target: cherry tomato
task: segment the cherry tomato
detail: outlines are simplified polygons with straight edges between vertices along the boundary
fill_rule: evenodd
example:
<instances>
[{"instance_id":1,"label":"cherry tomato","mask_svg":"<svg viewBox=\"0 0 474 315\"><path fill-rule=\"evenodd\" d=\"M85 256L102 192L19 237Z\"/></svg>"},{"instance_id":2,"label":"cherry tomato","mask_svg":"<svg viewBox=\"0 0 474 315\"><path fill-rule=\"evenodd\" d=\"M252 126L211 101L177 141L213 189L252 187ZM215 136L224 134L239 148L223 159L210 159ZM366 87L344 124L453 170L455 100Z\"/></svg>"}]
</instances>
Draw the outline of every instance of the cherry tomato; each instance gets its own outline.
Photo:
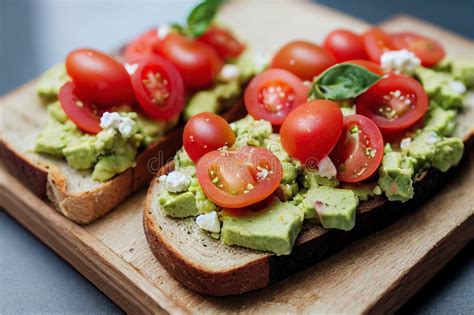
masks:
<instances>
[{"instance_id":1,"label":"cherry tomato","mask_svg":"<svg viewBox=\"0 0 474 315\"><path fill-rule=\"evenodd\" d=\"M362 37L348 30L342 29L338 29L328 34L324 41L323 46L329 51L333 54L338 62L342 62L354 59L366 59L368 58L363 41L362 42Z\"/></svg>"},{"instance_id":2,"label":"cherry tomato","mask_svg":"<svg viewBox=\"0 0 474 315\"><path fill-rule=\"evenodd\" d=\"M391 34L391 44L393 48L398 50L402 49L406 49L411 51L420 59L423 66L429 67L433 66L443 59L445 55L445 51L443 47L439 42L435 40L415 33L409 32L402 32L402 33Z\"/></svg>"},{"instance_id":3,"label":"cherry tomato","mask_svg":"<svg viewBox=\"0 0 474 315\"><path fill-rule=\"evenodd\" d=\"M62 108L66 114L75 124L78 128L85 132L92 134L96 134L101 131L100 120L93 107L89 102L79 100L76 95L76 85L72 82L66 82L60 89L58 97L60 104Z\"/></svg>"},{"instance_id":4,"label":"cherry tomato","mask_svg":"<svg viewBox=\"0 0 474 315\"><path fill-rule=\"evenodd\" d=\"M372 176L377 170L382 160L384 153L384 144L382 135L379 129L375 123L366 117L358 114L344 117L344 124L341 135L337 144L330 155L332 160L336 166L337 170L337 179L344 182L360 182Z\"/></svg>"},{"instance_id":5,"label":"cherry tomato","mask_svg":"<svg viewBox=\"0 0 474 315\"><path fill-rule=\"evenodd\" d=\"M390 36L383 31L379 28L374 27L370 29L362 35L364 46L367 54L370 60L375 63L380 64L380 59L384 52L392 49L391 45Z\"/></svg>"},{"instance_id":6,"label":"cherry tomato","mask_svg":"<svg viewBox=\"0 0 474 315\"><path fill-rule=\"evenodd\" d=\"M142 57L150 55L155 55L159 54L159 47L160 41L157 33L157 29L152 29L137 37L137 38L128 44L125 49L123 54L127 63L134 63L141 59Z\"/></svg>"},{"instance_id":7,"label":"cherry tomato","mask_svg":"<svg viewBox=\"0 0 474 315\"><path fill-rule=\"evenodd\" d=\"M318 75L325 70L336 63L336 58L329 51L322 47L306 41L295 41L289 43L280 49L275 55L271 64L271 68L278 68L287 70L294 74L303 80L312 81L314 77Z\"/></svg>"},{"instance_id":8,"label":"cherry tomato","mask_svg":"<svg viewBox=\"0 0 474 315\"><path fill-rule=\"evenodd\" d=\"M208 198L218 205L225 208L242 208L256 203L263 200L272 194L276 190L280 183L283 173L281 162L274 154L265 148L244 146L240 148L230 149L224 151L220 150L211 151L199 159L196 168L197 179L204 192Z\"/></svg>"},{"instance_id":9,"label":"cherry tomato","mask_svg":"<svg viewBox=\"0 0 474 315\"><path fill-rule=\"evenodd\" d=\"M196 162L205 154L211 151L216 150L225 146L229 147L233 145L236 139L235 135L227 121L219 115L212 113L206 112L195 115L186 123L183 134L183 142L184 148L191 159Z\"/></svg>"},{"instance_id":10,"label":"cherry tomato","mask_svg":"<svg viewBox=\"0 0 474 315\"><path fill-rule=\"evenodd\" d=\"M207 29L205 33L198 38L198 40L207 44L213 47L222 59L234 58L239 56L245 49L245 45L238 40L232 33L227 30L217 26L212 26Z\"/></svg>"},{"instance_id":11,"label":"cherry tomato","mask_svg":"<svg viewBox=\"0 0 474 315\"><path fill-rule=\"evenodd\" d=\"M428 107L428 97L424 89L420 83L411 77L392 73L378 82L368 90L356 99L356 112L367 117L375 122L379 129L384 133L398 132L406 129L417 123L424 115L427 111Z\"/></svg>"},{"instance_id":12,"label":"cherry tomato","mask_svg":"<svg viewBox=\"0 0 474 315\"><path fill-rule=\"evenodd\" d=\"M211 85L223 66L223 62L217 53L214 48L202 42L188 38L182 35L175 33L171 33L162 41L160 49L161 55L174 64L182 76L185 86L192 89L198 89L207 87Z\"/></svg>"},{"instance_id":13,"label":"cherry tomato","mask_svg":"<svg viewBox=\"0 0 474 315\"><path fill-rule=\"evenodd\" d=\"M282 69L270 69L261 73L254 77L245 90L244 99L247 110L255 119L264 119L269 121L274 125L281 125L288 114L295 108L305 102L308 94L309 88L303 84L302 80L292 73Z\"/></svg>"},{"instance_id":14,"label":"cherry tomato","mask_svg":"<svg viewBox=\"0 0 474 315\"><path fill-rule=\"evenodd\" d=\"M136 71L131 75L132 81L133 89L141 107L146 114L152 118L165 120L175 118L181 111L185 104L184 86L183 81L178 71L174 65L160 56L146 56L137 62L138 66Z\"/></svg>"},{"instance_id":15,"label":"cherry tomato","mask_svg":"<svg viewBox=\"0 0 474 315\"><path fill-rule=\"evenodd\" d=\"M123 65L107 54L91 49L77 49L68 54L66 61L66 69L68 74L73 80L76 86L76 92L82 100L86 100L97 106L108 106L126 103L134 103L136 102L129 76Z\"/></svg>"},{"instance_id":16,"label":"cherry tomato","mask_svg":"<svg viewBox=\"0 0 474 315\"><path fill-rule=\"evenodd\" d=\"M351 60L346 62L359 65L376 74L382 75L384 74L384 70L377 64L367 60L357 59L355 60Z\"/></svg>"},{"instance_id":17,"label":"cherry tomato","mask_svg":"<svg viewBox=\"0 0 474 315\"><path fill-rule=\"evenodd\" d=\"M338 105L332 101L324 100L314 100L300 106L290 113L283 123L280 130L281 140L283 147L290 156L297 159L307 166L316 166L323 158L327 156L336 144L342 131L343 123L343 115Z\"/></svg>"}]
</instances>

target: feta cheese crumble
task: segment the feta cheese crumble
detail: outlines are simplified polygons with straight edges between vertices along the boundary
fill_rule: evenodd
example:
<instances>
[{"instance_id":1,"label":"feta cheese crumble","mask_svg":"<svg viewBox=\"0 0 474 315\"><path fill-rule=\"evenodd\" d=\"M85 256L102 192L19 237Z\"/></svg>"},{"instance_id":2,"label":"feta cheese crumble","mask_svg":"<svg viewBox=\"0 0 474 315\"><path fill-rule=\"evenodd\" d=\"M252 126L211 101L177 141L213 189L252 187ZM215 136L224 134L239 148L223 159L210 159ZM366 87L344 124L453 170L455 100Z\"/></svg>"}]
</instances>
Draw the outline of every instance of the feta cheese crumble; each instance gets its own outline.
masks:
<instances>
[{"instance_id":1,"label":"feta cheese crumble","mask_svg":"<svg viewBox=\"0 0 474 315\"><path fill-rule=\"evenodd\" d=\"M168 192L172 192L176 193L186 191L189 186L191 182L189 177L181 172L179 171L172 171L167 175L163 175L158 178L159 182L163 184L165 188Z\"/></svg>"},{"instance_id":2,"label":"feta cheese crumble","mask_svg":"<svg viewBox=\"0 0 474 315\"><path fill-rule=\"evenodd\" d=\"M466 92L466 88L464 84L460 81L454 80L456 81L450 81L449 83L449 87L455 92L459 94L463 94Z\"/></svg>"},{"instance_id":3,"label":"feta cheese crumble","mask_svg":"<svg viewBox=\"0 0 474 315\"><path fill-rule=\"evenodd\" d=\"M202 214L196 217L196 224L202 229L212 233L219 233L221 228L219 219L216 210L205 214Z\"/></svg>"},{"instance_id":4,"label":"feta cheese crumble","mask_svg":"<svg viewBox=\"0 0 474 315\"><path fill-rule=\"evenodd\" d=\"M222 68L218 76L218 79L224 82L230 82L236 80L238 80L240 76L240 72L239 68L236 65L232 64L225 64Z\"/></svg>"},{"instance_id":5,"label":"feta cheese crumble","mask_svg":"<svg viewBox=\"0 0 474 315\"><path fill-rule=\"evenodd\" d=\"M400 148L403 150L407 150L410 145L412 141L412 139L410 138L406 138L402 139L400 143Z\"/></svg>"},{"instance_id":6,"label":"feta cheese crumble","mask_svg":"<svg viewBox=\"0 0 474 315\"><path fill-rule=\"evenodd\" d=\"M426 139L426 140L428 144L432 144L436 143L439 139L439 138L436 134L435 132L430 132Z\"/></svg>"},{"instance_id":7,"label":"feta cheese crumble","mask_svg":"<svg viewBox=\"0 0 474 315\"><path fill-rule=\"evenodd\" d=\"M405 49L400 50L394 50L385 52L381 57L380 63L383 69L387 71L394 70L400 72L400 73L411 74L421 65L420 59L412 52Z\"/></svg>"},{"instance_id":8,"label":"feta cheese crumble","mask_svg":"<svg viewBox=\"0 0 474 315\"><path fill-rule=\"evenodd\" d=\"M105 112L102 116L100 120L100 127L104 129L114 129L119 131L122 136L129 138L133 133L134 129L136 126L136 122L129 117L123 116L116 112Z\"/></svg>"},{"instance_id":9,"label":"feta cheese crumble","mask_svg":"<svg viewBox=\"0 0 474 315\"><path fill-rule=\"evenodd\" d=\"M172 28L169 24L163 24L158 27L157 32L158 39L162 40L171 32Z\"/></svg>"},{"instance_id":10,"label":"feta cheese crumble","mask_svg":"<svg viewBox=\"0 0 474 315\"><path fill-rule=\"evenodd\" d=\"M130 76L134 74L136 71L138 67L138 63L128 64L130 63L124 63L124 66L126 70Z\"/></svg>"},{"instance_id":11,"label":"feta cheese crumble","mask_svg":"<svg viewBox=\"0 0 474 315\"><path fill-rule=\"evenodd\" d=\"M318 171L320 175L320 176L325 177L330 179L335 177L337 175L337 171L335 166L329 157L324 157L318 164Z\"/></svg>"}]
</instances>

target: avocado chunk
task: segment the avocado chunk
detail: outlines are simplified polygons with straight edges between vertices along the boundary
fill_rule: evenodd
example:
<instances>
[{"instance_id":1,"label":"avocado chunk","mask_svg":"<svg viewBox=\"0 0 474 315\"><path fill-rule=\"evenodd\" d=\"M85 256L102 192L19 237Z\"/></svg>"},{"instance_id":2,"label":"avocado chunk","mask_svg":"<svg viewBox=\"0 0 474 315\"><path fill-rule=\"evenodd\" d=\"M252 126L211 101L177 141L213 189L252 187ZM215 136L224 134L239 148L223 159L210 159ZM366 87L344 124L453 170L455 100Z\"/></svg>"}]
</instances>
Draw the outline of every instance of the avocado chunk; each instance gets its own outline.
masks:
<instances>
[{"instance_id":1,"label":"avocado chunk","mask_svg":"<svg viewBox=\"0 0 474 315\"><path fill-rule=\"evenodd\" d=\"M223 225L221 231L221 237L225 245L236 245L256 250L273 252L277 255L286 255L290 254L297 236L301 230L303 219L303 214L299 208L289 203L282 203L276 198L271 205L261 211L255 212L245 210L237 216L227 211L223 211Z\"/></svg>"},{"instance_id":2,"label":"avocado chunk","mask_svg":"<svg viewBox=\"0 0 474 315\"><path fill-rule=\"evenodd\" d=\"M443 172L445 172L453 166L457 165L460 161L463 155L464 148L464 144L461 139L452 137L454 138L445 138L440 141L436 143L436 147L435 154L432 160L432 165L436 168Z\"/></svg>"},{"instance_id":3,"label":"avocado chunk","mask_svg":"<svg viewBox=\"0 0 474 315\"><path fill-rule=\"evenodd\" d=\"M80 137L80 134L77 130L74 124L71 122L68 124L62 124L57 121L51 118L50 120L44 129L40 131L36 139L35 146L35 152L47 154L59 157L63 156L63 149L72 141Z\"/></svg>"},{"instance_id":4,"label":"avocado chunk","mask_svg":"<svg viewBox=\"0 0 474 315\"><path fill-rule=\"evenodd\" d=\"M400 201L404 202L412 198L414 194L413 183L414 167L410 158L399 152L389 151L391 152L386 152L383 158L381 166L379 168L379 179L378 183L380 187L390 201Z\"/></svg>"},{"instance_id":5,"label":"avocado chunk","mask_svg":"<svg viewBox=\"0 0 474 315\"><path fill-rule=\"evenodd\" d=\"M461 81L462 82L468 87L473 87L474 85L474 62L471 60L455 60L457 61L452 61L451 68L451 73L454 78Z\"/></svg>"},{"instance_id":6,"label":"avocado chunk","mask_svg":"<svg viewBox=\"0 0 474 315\"><path fill-rule=\"evenodd\" d=\"M232 129L236 134L236 140L234 144L235 147L249 146L253 146L260 147L264 146L264 141L272 135L273 131L272 126L270 122L265 120L255 120L252 116L248 115L246 117L231 124ZM272 148L269 149L273 152Z\"/></svg>"},{"instance_id":7,"label":"avocado chunk","mask_svg":"<svg viewBox=\"0 0 474 315\"><path fill-rule=\"evenodd\" d=\"M74 144L70 144L65 148L63 150L63 154L66 159L68 163L72 168L82 170L89 169L93 167L97 161L97 154L94 147L93 138L87 136L83 136L76 140Z\"/></svg>"},{"instance_id":8,"label":"avocado chunk","mask_svg":"<svg viewBox=\"0 0 474 315\"><path fill-rule=\"evenodd\" d=\"M456 111L454 110L447 110L440 107L431 105L429 113L427 118L425 122L425 130L431 130L442 136L448 136L452 134L455 127Z\"/></svg>"},{"instance_id":9,"label":"avocado chunk","mask_svg":"<svg viewBox=\"0 0 474 315\"><path fill-rule=\"evenodd\" d=\"M357 198L352 190L321 186L319 187L311 188L307 193L304 201L303 202L306 207L306 210L313 213L308 215L310 217L318 217L320 222L325 229L338 229L348 231L352 229L355 225L356 210L359 202Z\"/></svg>"},{"instance_id":10,"label":"avocado chunk","mask_svg":"<svg viewBox=\"0 0 474 315\"><path fill-rule=\"evenodd\" d=\"M210 200L207 197L203 191L196 178L192 178L190 186L189 186L188 190L194 194L196 202L196 206L198 210L199 213L206 213L217 210L218 209L216 205Z\"/></svg>"},{"instance_id":11,"label":"avocado chunk","mask_svg":"<svg viewBox=\"0 0 474 315\"><path fill-rule=\"evenodd\" d=\"M69 119L68 118L61 106L58 100L57 102L50 103L47 107L47 111L51 118L61 123L67 123L65 122Z\"/></svg>"},{"instance_id":12,"label":"avocado chunk","mask_svg":"<svg viewBox=\"0 0 474 315\"><path fill-rule=\"evenodd\" d=\"M37 92L40 97L47 101L56 100L60 89L66 82L71 80L66 73L66 69L64 64L57 64L45 72L40 78L37 85Z\"/></svg>"},{"instance_id":13,"label":"avocado chunk","mask_svg":"<svg viewBox=\"0 0 474 315\"><path fill-rule=\"evenodd\" d=\"M200 214L196 206L196 202L194 194L192 192L176 193L172 193L165 191L160 195L158 200L161 207L165 214L171 217L182 218L194 216Z\"/></svg>"},{"instance_id":14,"label":"avocado chunk","mask_svg":"<svg viewBox=\"0 0 474 315\"><path fill-rule=\"evenodd\" d=\"M307 189L322 186L336 187L339 185L339 181L335 178L329 178L319 175L318 171L316 170L305 167L302 172L301 177L300 175L300 180L303 186Z\"/></svg>"},{"instance_id":15,"label":"avocado chunk","mask_svg":"<svg viewBox=\"0 0 474 315\"><path fill-rule=\"evenodd\" d=\"M465 88L463 83L453 78L449 73L439 72L423 67L419 67L416 71L416 75L420 80L425 90L432 100L436 101L440 106L446 109L457 108L461 108L463 103Z\"/></svg>"}]
</instances>

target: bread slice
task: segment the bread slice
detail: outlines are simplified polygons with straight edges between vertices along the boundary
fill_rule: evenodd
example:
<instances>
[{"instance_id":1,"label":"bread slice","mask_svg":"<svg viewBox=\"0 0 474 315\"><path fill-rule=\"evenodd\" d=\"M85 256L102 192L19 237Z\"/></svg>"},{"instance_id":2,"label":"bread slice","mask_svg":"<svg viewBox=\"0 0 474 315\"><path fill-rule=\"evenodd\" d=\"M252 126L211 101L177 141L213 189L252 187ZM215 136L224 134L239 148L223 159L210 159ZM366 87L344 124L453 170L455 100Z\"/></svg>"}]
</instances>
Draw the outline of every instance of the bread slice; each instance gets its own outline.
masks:
<instances>
[{"instance_id":1,"label":"bread slice","mask_svg":"<svg viewBox=\"0 0 474 315\"><path fill-rule=\"evenodd\" d=\"M163 188L156 179L152 182L147 195L144 211L144 229L150 247L155 256L171 275L187 287L202 293L219 296L238 294L264 287L311 265L339 251L354 241L383 228L394 222L404 214L415 209L445 183L446 183L453 172L443 173L431 168L416 179L415 186L415 198L405 203L391 202L381 196L361 203L357 209L356 224L355 228L348 232L333 229L325 230L313 220L305 222L291 254L286 256L277 256L270 253L256 251L238 247L227 246L210 237L197 226L192 219L175 219L165 216L159 206L158 197ZM471 163L462 162L459 167L473 167L472 150L474 142L474 99L471 95L468 109L459 119L457 131L458 135L462 134L466 145L464 157ZM166 174L175 167L171 161L161 169L157 176Z\"/></svg>"},{"instance_id":2,"label":"bread slice","mask_svg":"<svg viewBox=\"0 0 474 315\"><path fill-rule=\"evenodd\" d=\"M83 224L89 223L108 212L128 196L139 188L149 183L153 176L168 160L172 159L175 153L181 146L183 125L181 124L169 132L158 141L138 154L136 167L127 170L104 183L97 182L92 180L90 171L78 171L70 168L64 159L58 159L37 154L33 151L35 139L42 128L47 124L48 114L35 92L36 81L32 81L12 92L0 98L0 111L1 115L0 134L0 155L8 170L21 180L32 192L41 197L48 197L60 212L73 221ZM245 109L241 100L237 100L223 116L230 121L235 120L245 115Z\"/></svg>"}]
</instances>

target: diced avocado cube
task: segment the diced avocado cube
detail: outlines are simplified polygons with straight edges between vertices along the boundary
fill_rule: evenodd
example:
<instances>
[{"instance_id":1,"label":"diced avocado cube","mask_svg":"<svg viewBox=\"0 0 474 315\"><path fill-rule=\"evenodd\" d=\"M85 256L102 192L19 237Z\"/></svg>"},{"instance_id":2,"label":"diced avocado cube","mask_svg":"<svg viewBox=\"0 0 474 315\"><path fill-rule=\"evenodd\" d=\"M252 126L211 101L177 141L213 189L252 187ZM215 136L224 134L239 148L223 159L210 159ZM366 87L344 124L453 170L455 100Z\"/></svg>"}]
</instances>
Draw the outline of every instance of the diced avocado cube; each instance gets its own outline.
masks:
<instances>
[{"instance_id":1,"label":"diced avocado cube","mask_svg":"<svg viewBox=\"0 0 474 315\"><path fill-rule=\"evenodd\" d=\"M414 194L413 183L414 168L411 159L399 152L391 151L393 152L386 152L379 168L379 179L378 183L380 187L390 201L400 201L404 202L412 198Z\"/></svg>"},{"instance_id":2,"label":"diced avocado cube","mask_svg":"<svg viewBox=\"0 0 474 315\"><path fill-rule=\"evenodd\" d=\"M57 121L61 123L65 123L68 119L68 117L62 108L58 100L55 102L51 103L47 106L47 110L50 116Z\"/></svg>"},{"instance_id":3,"label":"diced avocado cube","mask_svg":"<svg viewBox=\"0 0 474 315\"><path fill-rule=\"evenodd\" d=\"M217 113L219 109L219 104L218 100L216 96L212 90L201 91L196 93L191 97L186 106L184 110L184 119L186 120L190 119L194 115L204 112L210 112Z\"/></svg>"},{"instance_id":4,"label":"diced avocado cube","mask_svg":"<svg viewBox=\"0 0 474 315\"><path fill-rule=\"evenodd\" d=\"M436 106L430 106L431 108L428 114L425 124L425 130L431 130L442 136L447 136L451 135L455 127L456 111L454 110L446 110L440 107Z\"/></svg>"},{"instance_id":5,"label":"diced avocado cube","mask_svg":"<svg viewBox=\"0 0 474 315\"><path fill-rule=\"evenodd\" d=\"M454 79L450 74L443 72L437 72L431 69L420 67L416 71L416 75L420 80L425 90L432 100L436 101L440 106L446 109L457 108L462 108L465 91L461 90L464 86L461 82Z\"/></svg>"},{"instance_id":6,"label":"diced avocado cube","mask_svg":"<svg viewBox=\"0 0 474 315\"><path fill-rule=\"evenodd\" d=\"M307 193L304 203L308 208L308 210L313 210L317 215L322 226L327 229L338 229L348 231L352 229L355 225L356 210L359 202L357 198L352 190L321 186L310 189Z\"/></svg>"},{"instance_id":7,"label":"diced avocado cube","mask_svg":"<svg viewBox=\"0 0 474 315\"><path fill-rule=\"evenodd\" d=\"M63 64L57 64L45 72L40 78L37 85L37 91L38 95L48 101L56 99L58 95L59 91L63 84L70 80L66 72L65 65Z\"/></svg>"},{"instance_id":8,"label":"diced avocado cube","mask_svg":"<svg viewBox=\"0 0 474 315\"><path fill-rule=\"evenodd\" d=\"M413 158L415 163L414 167L419 170L423 168L428 167L435 154L435 145L441 138L434 131L426 130L428 131L423 131L415 137L408 147L407 152L409 156Z\"/></svg>"},{"instance_id":9,"label":"diced avocado cube","mask_svg":"<svg viewBox=\"0 0 474 315\"><path fill-rule=\"evenodd\" d=\"M286 255L290 254L295 241L301 229L303 221L303 214L299 208L289 203L283 203L276 199L275 201L268 207L257 212L245 211L237 216L231 214L226 211L223 212L223 225L221 231L221 237L225 245L236 245L256 250L273 252L277 255Z\"/></svg>"},{"instance_id":10,"label":"diced avocado cube","mask_svg":"<svg viewBox=\"0 0 474 315\"><path fill-rule=\"evenodd\" d=\"M92 178L97 181L103 182L108 180L120 173L126 170L131 167L135 166L135 162L133 158L132 160L129 155L125 154L119 154L116 153L104 156L101 156L95 166L92 174Z\"/></svg>"},{"instance_id":11,"label":"diced avocado cube","mask_svg":"<svg viewBox=\"0 0 474 315\"><path fill-rule=\"evenodd\" d=\"M458 60L452 61L451 68L451 73L454 78L462 82L468 87L473 87L474 85L474 63L471 58L471 60Z\"/></svg>"},{"instance_id":12,"label":"diced avocado cube","mask_svg":"<svg viewBox=\"0 0 474 315\"><path fill-rule=\"evenodd\" d=\"M74 145L69 145L63 149L63 153L69 165L73 168L82 170L92 168L97 160L97 155L92 143L88 141L80 142Z\"/></svg>"},{"instance_id":13,"label":"diced avocado cube","mask_svg":"<svg viewBox=\"0 0 474 315\"><path fill-rule=\"evenodd\" d=\"M315 170L307 168L303 168L302 174L301 175L300 180L303 186L307 189L314 188L314 187L323 186L336 187L339 185L339 181L335 178L329 178L320 176L317 170Z\"/></svg>"},{"instance_id":14,"label":"diced avocado cube","mask_svg":"<svg viewBox=\"0 0 474 315\"><path fill-rule=\"evenodd\" d=\"M55 120L51 119L46 126L38 135L35 144L35 152L48 154L60 157L63 155L62 151L68 144L73 138L77 137L74 131L67 126L69 125L63 125Z\"/></svg>"},{"instance_id":15,"label":"diced avocado cube","mask_svg":"<svg viewBox=\"0 0 474 315\"><path fill-rule=\"evenodd\" d=\"M189 217L198 215L199 212L196 206L196 202L194 194L192 192L176 193L170 193L166 191L160 195L158 199L160 205L165 214L172 217L181 218Z\"/></svg>"},{"instance_id":16,"label":"diced avocado cube","mask_svg":"<svg viewBox=\"0 0 474 315\"><path fill-rule=\"evenodd\" d=\"M454 138L445 138L440 141L436 143L435 153L432 160L432 165L436 168L443 172L445 172L453 166L457 165L460 161L463 155L464 148L464 144L461 139L452 137Z\"/></svg>"},{"instance_id":17,"label":"diced avocado cube","mask_svg":"<svg viewBox=\"0 0 474 315\"><path fill-rule=\"evenodd\" d=\"M199 213L206 213L217 210L217 206L210 200L207 197L203 191L196 178L192 178L191 183L188 189L190 192L194 193L197 208Z\"/></svg>"},{"instance_id":18,"label":"diced avocado cube","mask_svg":"<svg viewBox=\"0 0 474 315\"><path fill-rule=\"evenodd\" d=\"M282 163L283 171L283 176L281 182L286 184L290 184L295 181L298 174L298 172L297 167L292 163L288 162L284 162Z\"/></svg>"}]
</instances>

